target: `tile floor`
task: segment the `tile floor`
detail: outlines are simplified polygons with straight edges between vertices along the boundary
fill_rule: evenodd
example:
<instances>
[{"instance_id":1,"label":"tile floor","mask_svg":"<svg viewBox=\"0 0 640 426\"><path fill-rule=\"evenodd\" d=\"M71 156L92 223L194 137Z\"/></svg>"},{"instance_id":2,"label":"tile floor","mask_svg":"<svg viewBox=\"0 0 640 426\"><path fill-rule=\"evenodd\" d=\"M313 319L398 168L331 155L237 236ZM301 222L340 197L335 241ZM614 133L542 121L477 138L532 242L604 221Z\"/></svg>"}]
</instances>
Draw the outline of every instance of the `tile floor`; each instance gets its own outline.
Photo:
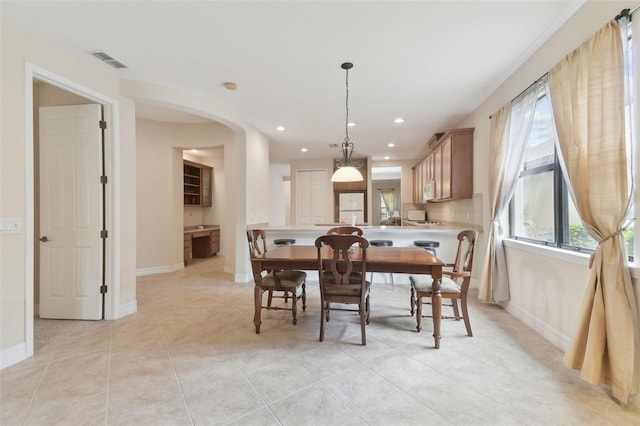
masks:
<instances>
[{"instance_id":1,"label":"tile floor","mask_svg":"<svg viewBox=\"0 0 640 426\"><path fill-rule=\"evenodd\" d=\"M398 283L393 291L383 283L373 285L371 323L367 329L367 347L360 346L359 323L355 313L335 312L327 326L325 342L319 343L319 299L315 279L308 283L308 307L293 327L288 311L264 311L261 335L254 334L252 285L234 284L222 270L222 258L197 261L180 272L138 278L138 313L117 321L87 322L37 320L35 357L0 371L0 425L281 425L640 425L640 408L634 404L622 408L611 399L606 389L589 386L561 364L562 353L500 308L473 302L470 311L475 337L466 337L463 322L444 321L441 350L434 350L429 320L425 320L423 333L415 333L415 319L409 316L409 289Z\"/></svg>"}]
</instances>

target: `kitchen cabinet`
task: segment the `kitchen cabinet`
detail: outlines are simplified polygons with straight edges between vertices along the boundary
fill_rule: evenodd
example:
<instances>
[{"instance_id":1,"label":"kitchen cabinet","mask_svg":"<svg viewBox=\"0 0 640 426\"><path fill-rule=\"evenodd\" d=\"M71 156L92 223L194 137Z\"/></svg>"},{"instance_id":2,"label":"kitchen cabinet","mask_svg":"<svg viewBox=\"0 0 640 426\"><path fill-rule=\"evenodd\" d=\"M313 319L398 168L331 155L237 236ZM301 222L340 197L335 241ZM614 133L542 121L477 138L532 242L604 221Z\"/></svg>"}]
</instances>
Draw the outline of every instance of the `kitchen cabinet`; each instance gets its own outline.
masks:
<instances>
[{"instance_id":1,"label":"kitchen cabinet","mask_svg":"<svg viewBox=\"0 0 640 426\"><path fill-rule=\"evenodd\" d=\"M216 254L220 251L220 229L204 228L202 229L193 229L185 230L184 235L184 263L186 266L192 258L206 258Z\"/></svg>"},{"instance_id":2,"label":"kitchen cabinet","mask_svg":"<svg viewBox=\"0 0 640 426\"><path fill-rule=\"evenodd\" d=\"M205 165L193 162L187 160L183 160L183 173L184 201L184 206L190 206L211 207L212 203L212 184L213 168Z\"/></svg>"},{"instance_id":3,"label":"kitchen cabinet","mask_svg":"<svg viewBox=\"0 0 640 426\"><path fill-rule=\"evenodd\" d=\"M473 190L473 128L451 130L443 134L437 134L428 141L428 154L413 167L414 178L414 204L423 204L428 201L433 202L466 199L472 198Z\"/></svg>"}]
</instances>

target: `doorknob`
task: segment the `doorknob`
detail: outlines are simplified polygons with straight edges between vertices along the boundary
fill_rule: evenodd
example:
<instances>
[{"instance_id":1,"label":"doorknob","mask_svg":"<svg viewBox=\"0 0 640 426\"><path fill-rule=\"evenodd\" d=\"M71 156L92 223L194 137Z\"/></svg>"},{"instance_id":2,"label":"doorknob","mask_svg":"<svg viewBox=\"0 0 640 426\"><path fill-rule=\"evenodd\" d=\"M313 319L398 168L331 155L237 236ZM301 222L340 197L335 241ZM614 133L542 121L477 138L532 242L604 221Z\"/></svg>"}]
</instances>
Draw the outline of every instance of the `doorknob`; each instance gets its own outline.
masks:
<instances>
[{"instance_id":1,"label":"doorknob","mask_svg":"<svg viewBox=\"0 0 640 426\"><path fill-rule=\"evenodd\" d=\"M42 242L46 242L49 241L47 237L48 236L44 236L40 238L41 243Z\"/></svg>"}]
</instances>

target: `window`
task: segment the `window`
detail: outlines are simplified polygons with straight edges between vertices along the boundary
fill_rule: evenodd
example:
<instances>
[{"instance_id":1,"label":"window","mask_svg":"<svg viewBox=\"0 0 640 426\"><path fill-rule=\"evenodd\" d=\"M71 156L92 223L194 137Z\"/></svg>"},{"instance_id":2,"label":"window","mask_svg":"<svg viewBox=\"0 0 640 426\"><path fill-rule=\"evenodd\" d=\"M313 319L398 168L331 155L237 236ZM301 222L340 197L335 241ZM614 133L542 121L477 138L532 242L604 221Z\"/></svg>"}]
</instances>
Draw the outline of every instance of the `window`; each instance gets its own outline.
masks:
<instances>
[{"instance_id":1,"label":"window","mask_svg":"<svg viewBox=\"0 0 640 426\"><path fill-rule=\"evenodd\" d=\"M510 237L550 246L585 252L593 252L597 246L597 242L588 234L581 221L566 186L555 150L555 131L550 103L547 95L543 94L537 99L533 125L527 144L514 196L510 205ZM633 260L633 227L629 227L624 232L629 258Z\"/></svg>"},{"instance_id":2,"label":"window","mask_svg":"<svg viewBox=\"0 0 640 426\"><path fill-rule=\"evenodd\" d=\"M380 219L381 223L387 223L391 217L393 212L392 211L395 205L393 189L379 189L380 199Z\"/></svg>"}]
</instances>

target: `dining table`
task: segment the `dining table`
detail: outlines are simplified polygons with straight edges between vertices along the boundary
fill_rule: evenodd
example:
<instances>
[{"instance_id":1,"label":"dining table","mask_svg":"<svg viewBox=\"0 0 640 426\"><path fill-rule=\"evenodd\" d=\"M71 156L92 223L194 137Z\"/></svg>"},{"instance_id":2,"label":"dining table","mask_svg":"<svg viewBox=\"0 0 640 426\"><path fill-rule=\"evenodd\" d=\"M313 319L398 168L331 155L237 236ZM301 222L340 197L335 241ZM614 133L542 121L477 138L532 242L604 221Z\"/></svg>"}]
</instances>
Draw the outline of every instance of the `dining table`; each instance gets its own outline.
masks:
<instances>
[{"instance_id":1,"label":"dining table","mask_svg":"<svg viewBox=\"0 0 640 426\"><path fill-rule=\"evenodd\" d=\"M381 247L369 246L366 250L366 272L418 274L431 275L433 280L432 307L434 330L433 337L436 350L440 347L440 330L442 310L441 285L443 262L430 252L419 247ZM254 321L256 333L260 333L262 298L262 293L259 286L262 278L260 271L279 270L318 270L319 266L317 247L305 245L290 245L272 248L261 255L251 259L256 287L254 291L255 310ZM350 255L354 263L361 261L362 255L361 249L355 247ZM332 249L327 246L323 246L320 253L323 259L328 259L332 257Z\"/></svg>"}]
</instances>

